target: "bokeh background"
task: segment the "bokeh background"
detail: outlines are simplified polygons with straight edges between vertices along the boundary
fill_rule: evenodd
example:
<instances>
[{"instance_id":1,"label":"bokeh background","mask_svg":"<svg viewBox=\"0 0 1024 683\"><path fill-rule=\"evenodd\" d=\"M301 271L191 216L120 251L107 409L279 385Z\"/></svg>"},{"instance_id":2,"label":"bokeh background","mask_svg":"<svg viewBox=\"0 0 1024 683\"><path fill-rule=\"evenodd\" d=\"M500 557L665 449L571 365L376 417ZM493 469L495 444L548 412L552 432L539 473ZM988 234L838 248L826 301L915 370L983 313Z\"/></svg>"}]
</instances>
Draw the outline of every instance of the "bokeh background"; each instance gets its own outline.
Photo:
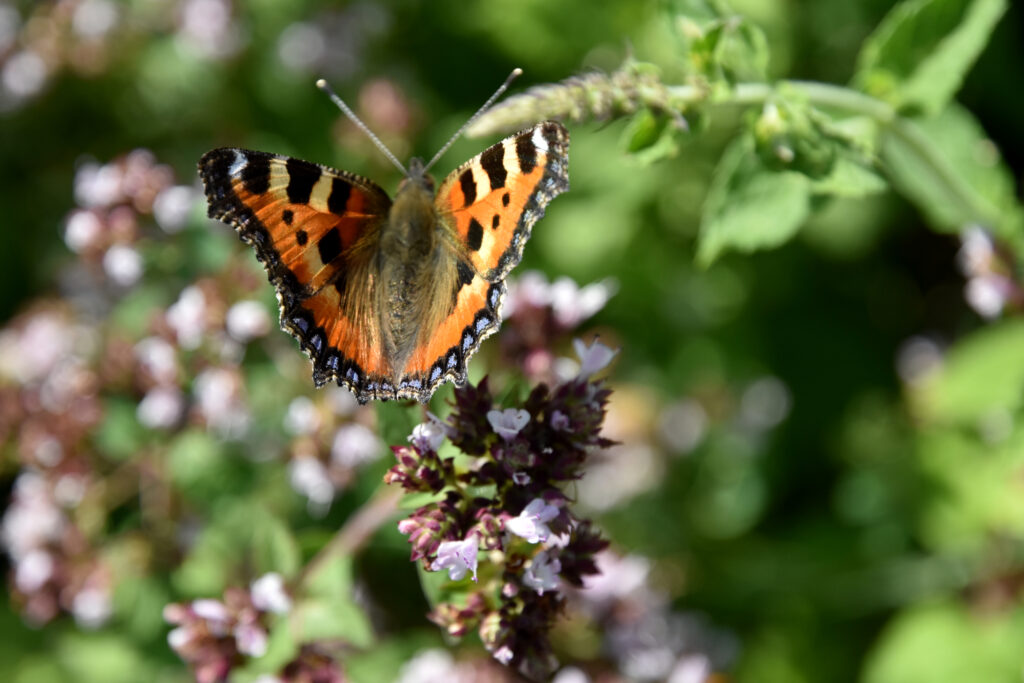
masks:
<instances>
[{"instance_id":1,"label":"bokeh background","mask_svg":"<svg viewBox=\"0 0 1024 683\"><path fill-rule=\"evenodd\" d=\"M0 679L20 682L60 680L189 680L187 669L167 644L163 604L219 594L256 576L252 547L274 547L275 562L297 569L374 493L389 462L384 445L401 443L421 414L408 406L358 408L340 392L313 393L306 361L277 326L273 294L251 255L227 227L207 220L195 168L199 156L217 146L238 146L291 155L366 175L393 193L399 174L312 84L325 76L400 159L432 155L516 65L526 72L512 90L620 65L629 53L660 66L666 83L682 77L684 65L667 6L654 1L376 2L177 0L0 1L0 321L0 436L8 594L0 608ZM604 590L628 607L614 615L581 608L554 633L560 659L597 680L702 680L709 671L721 681L1012 681L1024 671L1024 435L1019 424L1024 334L1011 318L998 322L1000 337L982 337L993 322L967 303L959 237L932 231L916 209L894 192L820 202L797 238L777 250L724 256L706 269L694 264L702 201L722 150L746 119L738 109L694 133L676 157L649 164L625 152L622 120L572 125L571 192L556 199L535 230L517 274L532 270L535 286L568 276L591 294L561 284L570 316L599 311L578 327L619 348L606 434L622 443L599 457L573 494L611 539L617 563ZM357 680L393 680L423 649L441 647L403 538L387 523L358 552L349 577L357 589L350 675ZM733 8L766 31L772 76L847 83L861 44L891 7L885 1L735 0ZM1024 107L1024 13L1014 3L958 93L1017 179L1024 161L1019 119ZM439 177L494 141L462 138L436 167ZM500 332L474 361L472 378L500 371ZM33 578L33 542L48 548L50 571ZM456 652L460 661L486 656L470 642Z\"/></svg>"}]
</instances>

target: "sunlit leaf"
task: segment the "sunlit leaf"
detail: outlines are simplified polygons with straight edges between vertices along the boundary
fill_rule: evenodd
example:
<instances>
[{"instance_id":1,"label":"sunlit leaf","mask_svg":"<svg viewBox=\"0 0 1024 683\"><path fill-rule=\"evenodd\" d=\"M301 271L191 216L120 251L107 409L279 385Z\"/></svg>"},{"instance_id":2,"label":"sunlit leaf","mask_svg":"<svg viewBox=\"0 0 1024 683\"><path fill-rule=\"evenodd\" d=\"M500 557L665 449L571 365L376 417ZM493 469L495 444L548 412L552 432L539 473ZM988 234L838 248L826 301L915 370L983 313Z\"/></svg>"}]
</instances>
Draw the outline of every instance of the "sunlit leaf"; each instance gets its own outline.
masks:
<instances>
[{"instance_id":1,"label":"sunlit leaf","mask_svg":"<svg viewBox=\"0 0 1024 683\"><path fill-rule=\"evenodd\" d=\"M1007 8L1006 0L905 0L895 6L864 45L859 60L855 83L869 93L887 100L897 106L930 115L938 113L949 101L960 87L964 77L987 43L994 27Z\"/></svg>"},{"instance_id":2,"label":"sunlit leaf","mask_svg":"<svg viewBox=\"0 0 1024 683\"><path fill-rule=\"evenodd\" d=\"M751 138L744 137L731 144L720 160L705 201L698 252L698 260L707 265L725 250L747 252L779 246L792 238L810 213L810 181L802 174L787 171L775 172L765 169L754 154Z\"/></svg>"}]
</instances>

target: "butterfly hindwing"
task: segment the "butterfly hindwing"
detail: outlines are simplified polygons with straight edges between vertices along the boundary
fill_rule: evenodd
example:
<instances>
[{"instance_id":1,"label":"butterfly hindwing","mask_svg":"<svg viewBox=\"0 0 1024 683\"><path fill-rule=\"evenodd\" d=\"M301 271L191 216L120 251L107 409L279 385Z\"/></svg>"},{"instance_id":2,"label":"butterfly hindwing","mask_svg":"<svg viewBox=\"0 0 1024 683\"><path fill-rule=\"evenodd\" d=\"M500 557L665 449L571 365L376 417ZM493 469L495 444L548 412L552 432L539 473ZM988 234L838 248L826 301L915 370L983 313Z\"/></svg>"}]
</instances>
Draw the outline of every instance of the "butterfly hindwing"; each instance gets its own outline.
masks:
<instances>
[{"instance_id":1,"label":"butterfly hindwing","mask_svg":"<svg viewBox=\"0 0 1024 683\"><path fill-rule=\"evenodd\" d=\"M224 148L208 152L198 164L209 202L209 216L233 224L242 239L253 246L277 291L281 307L281 327L297 338L314 363L314 380L318 386L335 378L362 398L369 375L386 368L380 351L378 319L363 302L370 286L369 267L381 223L385 220L391 203L385 192L365 178L292 158L242 149Z\"/></svg>"},{"instance_id":2,"label":"butterfly hindwing","mask_svg":"<svg viewBox=\"0 0 1024 683\"><path fill-rule=\"evenodd\" d=\"M458 260L453 251L451 255L456 274L446 314L425 334L421 335L421 340L406 363L405 370L418 398L425 401L442 382L450 380L461 386L466 380L467 372L466 363L485 338L497 330L501 320L500 309L506 290L505 281L490 282L474 271L468 263Z\"/></svg>"},{"instance_id":3,"label":"butterfly hindwing","mask_svg":"<svg viewBox=\"0 0 1024 683\"><path fill-rule=\"evenodd\" d=\"M469 263L486 280L494 282L504 279L521 258L524 245L535 223L543 216L545 207L552 198L568 189L568 132L559 122L547 121L507 138L458 168L445 179L438 191L435 203L440 216L450 223Z\"/></svg>"}]
</instances>

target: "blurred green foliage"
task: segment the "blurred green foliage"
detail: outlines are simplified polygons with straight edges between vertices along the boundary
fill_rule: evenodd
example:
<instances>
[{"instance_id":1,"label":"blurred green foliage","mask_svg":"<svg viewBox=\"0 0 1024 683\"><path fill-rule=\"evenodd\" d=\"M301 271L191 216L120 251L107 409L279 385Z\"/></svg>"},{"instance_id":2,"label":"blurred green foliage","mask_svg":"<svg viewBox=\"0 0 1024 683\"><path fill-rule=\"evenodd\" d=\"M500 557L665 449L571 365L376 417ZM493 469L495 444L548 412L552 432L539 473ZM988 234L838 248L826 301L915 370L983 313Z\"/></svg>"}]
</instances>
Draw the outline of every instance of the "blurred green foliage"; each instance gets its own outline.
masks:
<instances>
[{"instance_id":1,"label":"blurred green foliage","mask_svg":"<svg viewBox=\"0 0 1024 683\"><path fill-rule=\"evenodd\" d=\"M713 86L707 109L688 112L689 132L674 131L659 112L571 128L571 191L553 203L528 244L522 266L586 282L614 276L619 291L595 322L623 350L611 384L656 448L661 476L647 491L595 516L618 550L646 555L656 563L651 580L669 594L678 610L697 611L738 639L739 653L725 680L768 682L1017 681L1024 663L1024 428L1024 329L1012 315L987 324L963 302L956 233L980 221L1019 259L1021 244L1019 112L1024 110L1022 8L993 0L910 0L889 14L890 2L735 1L742 24L716 23L718 2L639 2L391 3L263 0L232 5L229 29L218 39L239 44L225 54L205 53L191 42L177 17L187 3L116 2L120 22L93 53L59 41L42 91L0 110L0 196L6 245L0 252L0 314L9 319L32 297L69 293L62 221L73 207L75 167L145 146L190 184L200 154L222 144L285 153L363 174L393 191L398 175L373 147L346 127L312 81L322 75L359 110L368 84L383 81L396 88L408 121L388 124L387 112L362 111L400 157L431 155L515 65L525 69L524 85L555 82L587 69L616 70L629 53L658 66L665 84L701 73ZM110 399L93 443L113 463L166 447L160 468L203 523L188 553L168 576L134 576L117 586L114 622L98 632L80 631L66 617L39 630L24 625L9 603L0 612L0 679L14 682L184 680L183 668L165 644L164 603L216 594L239 579L237 563L294 576L346 517L372 496L385 465L370 466L318 526L303 514L279 469L276 479L202 429L154 435L138 424L133 402ZM356 680L388 680L418 647L436 643L403 538L385 525L356 562L326 573L296 618L306 636L342 638L355 647L350 672ZM227 230L193 213L185 230L145 257L164 280L131 290L108 312L113 327L138 337L152 313L198 275L215 272L244 249ZM851 85L908 118L936 155L923 167L912 137L880 133L869 117L831 117L831 107L783 96L775 113L730 103L731 86L764 76ZM279 364L308 371L298 351L283 336L248 369L264 457L283 450ZM689 396L703 405L710 427L692 452L674 448L654 427L667 407ZM741 423L744 389L765 376L781 381L789 410L776 428L759 431ZM912 338L934 340L942 358L921 377L900 379L899 361ZM352 573L360 573L390 615L381 641L351 596ZM388 405L378 415L386 443L402 443L416 419ZM266 660L245 670L250 679L286 660L296 646L277 631ZM479 152L485 142L463 138L437 167L441 174ZM321 27L320 56L307 62L295 26ZM783 144L795 154L795 164L778 170L770 153ZM933 176L936 168L951 172L964 194L949 193ZM25 18L66 3L12 3ZM8 489L18 470L10 455L3 470Z\"/></svg>"}]
</instances>

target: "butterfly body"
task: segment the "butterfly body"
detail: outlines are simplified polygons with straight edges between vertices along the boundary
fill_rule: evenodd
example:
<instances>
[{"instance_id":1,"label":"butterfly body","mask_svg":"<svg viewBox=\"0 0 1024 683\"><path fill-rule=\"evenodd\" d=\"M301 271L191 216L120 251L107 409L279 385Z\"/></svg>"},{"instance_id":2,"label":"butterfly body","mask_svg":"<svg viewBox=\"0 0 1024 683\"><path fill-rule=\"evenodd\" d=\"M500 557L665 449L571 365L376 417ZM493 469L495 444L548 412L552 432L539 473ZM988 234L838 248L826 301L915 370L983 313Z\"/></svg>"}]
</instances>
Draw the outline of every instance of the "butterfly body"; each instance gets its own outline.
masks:
<instances>
[{"instance_id":1,"label":"butterfly body","mask_svg":"<svg viewBox=\"0 0 1024 683\"><path fill-rule=\"evenodd\" d=\"M214 149L199 161L212 217L226 220L255 250L278 294L282 328L294 335L313 362L313 379L318 386L332 380L351 389L359 400L410 398L426 401L442 381L465 382L467 361L483 339L498 329L507 273L519 262L526 239L550 199L568 188L568 134L559 123L546 122L501 141L451 173L437 189L416 159L392 202L384 191L365 178L292 158L233 148Z\"/></svg>"}]
</instances>

